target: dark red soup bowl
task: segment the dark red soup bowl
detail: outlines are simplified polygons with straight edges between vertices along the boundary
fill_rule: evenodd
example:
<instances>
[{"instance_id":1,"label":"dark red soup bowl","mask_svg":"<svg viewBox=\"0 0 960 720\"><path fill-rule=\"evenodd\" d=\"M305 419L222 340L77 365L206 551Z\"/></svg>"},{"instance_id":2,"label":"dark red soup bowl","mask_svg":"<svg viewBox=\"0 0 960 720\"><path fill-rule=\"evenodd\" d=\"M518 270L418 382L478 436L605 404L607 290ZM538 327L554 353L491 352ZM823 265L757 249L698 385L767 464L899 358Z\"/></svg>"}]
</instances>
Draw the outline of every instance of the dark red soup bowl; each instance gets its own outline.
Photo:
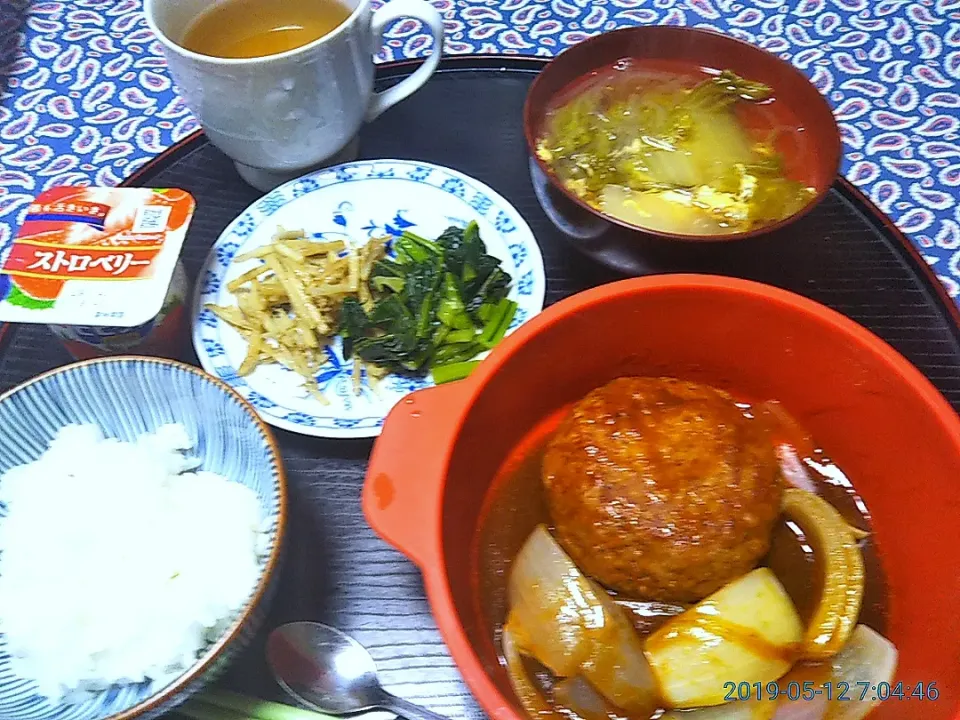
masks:
<instances>
[{"instance_id":1,"label":"dark red soup bowl","mask_svg":"<svg viewBox=\"0 0 960 720\"><path fill-rule=\"evenodd\" d=\"M818 204L829 190L838 173L841 159L841 142L838 128L828 102L802 73L787 62L749 43L708 30L669 26L647 26L621 29L601 34L567 49L546 65L529 89L524 108L524 130L530 154L553 188L588 213L612 224L660 238L700 242L735 240L771 232L800 218ZM814 189L816 195L801 210L778 222L738 233L709 235L672 233L638 226L608 215L591 206L566 188L547 163L537 157L536 148L550 111L571 97L598 75L612 74L625 60L641 71L645 66L658 72L675 72L703 79L708 74L729 69L742 77L768 85L773 91L773 99L763 104L762 113L765 123L782 130L776 141L776 148L783 158L785 175Z\"/></svg>"},{"instance_id":2,"label":"dark red soup bowl","mask_svg":"<svg viewBox=\"0 0 960 720\"><path fill-rule=\"evenodd\" d=\"M872 512L874 537L888 586L886 635L897 645L900 656L896 680L913 689L919 683L936 683L937 699L892 698L875 709L871 720L960 720L960 534L960 417L922 374L887 344L846 317L801 296L753 282L702 275L663 275L613 283L578 294L552 306L510 335L466 380L413 393L391 412L373 451L363 491L363 509L372 528L421 567L433 615L463 677L488 716L502 720L528 720L511 690L480 595L478 534L492 482L505 461L533 428L594 388L623 375L666 375L711 384L743 397L779 399L846 472Z\"/></svg>"}]
</instances>

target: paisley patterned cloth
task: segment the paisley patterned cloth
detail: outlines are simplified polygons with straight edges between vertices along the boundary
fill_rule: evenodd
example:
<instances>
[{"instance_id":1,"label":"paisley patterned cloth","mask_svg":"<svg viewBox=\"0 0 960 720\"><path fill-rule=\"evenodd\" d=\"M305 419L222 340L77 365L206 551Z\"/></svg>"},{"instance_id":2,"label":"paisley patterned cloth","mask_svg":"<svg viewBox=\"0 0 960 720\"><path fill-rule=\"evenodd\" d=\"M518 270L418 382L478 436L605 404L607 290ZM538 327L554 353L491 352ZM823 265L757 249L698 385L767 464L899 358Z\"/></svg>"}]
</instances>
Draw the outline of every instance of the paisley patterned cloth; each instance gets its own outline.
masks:
<instances>
[{"instance_id":1,"label":"paisley patterned cloth","mask_svg":"<svg viewBox=\"0 0 960 720\"><path fill-rule=\"evenodd\" d=\"M550 56L592 35L619 27L650 24L690 25L720 30L754 43L789 60L807 74L832 103L842 130L845 154L843 172L909 235L955 298L960 296L960 0L432 0L445 19L448 54L496 53ZM0 88L7 87L0 97L0 249L7 244L34 194L54 185L92 183L113 185L198 127L168 77L158 44L145 26L140 0L0 0ZM386 61L422 55L432 43L418 21L406 20L392 27L380 59Z\"/></svg>"}]
</instances>

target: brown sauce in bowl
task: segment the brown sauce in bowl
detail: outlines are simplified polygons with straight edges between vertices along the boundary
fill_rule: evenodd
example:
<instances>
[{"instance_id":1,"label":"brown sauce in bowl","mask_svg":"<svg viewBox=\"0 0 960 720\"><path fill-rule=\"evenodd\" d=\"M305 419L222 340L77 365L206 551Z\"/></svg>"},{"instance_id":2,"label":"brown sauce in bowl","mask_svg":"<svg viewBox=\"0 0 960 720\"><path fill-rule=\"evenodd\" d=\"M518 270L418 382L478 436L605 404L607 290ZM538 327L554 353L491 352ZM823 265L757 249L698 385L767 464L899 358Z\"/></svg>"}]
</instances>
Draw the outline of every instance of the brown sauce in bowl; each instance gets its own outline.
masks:
<instances>
[{"instance_id":1,"label":"brown sauce in bowl","mask_svg":"<svg viewBox=\"0 0 960 720\"><path fill-rule=\"evenodd\" d=\"M472 554L477 610L489 629L489 635L499 648L499 635L508 610L507 587L512 561L536 525L550 522L541 476L545 446L570 408L562 408L527 434L503 464L487 495ZM811 618L821 589L821 570L819 562L799 527L781 517L775 524L770 550L759 564L771 568L788 593L804 623ZM799 427L785 429L776 440L789 442L795 448L819 495L829 502L850 524L869 533L871 529L869 510L842 469L821 449L815 446ZM877 547L871 535L860 541L864 561L866 582L859 622L884 635L887 629L888 591ZM638 599L610 593L627 614L640 637L648 636L668 620L686 610L684 605ZM529 674L546 694L553 685L548 673L533 660L528 665ZM830 671L815 665L797 665L789 674L790 679L799 674L822 679ZM751 405L743 403L744 412L751 413Z\"/></svg>"}]
</instances>

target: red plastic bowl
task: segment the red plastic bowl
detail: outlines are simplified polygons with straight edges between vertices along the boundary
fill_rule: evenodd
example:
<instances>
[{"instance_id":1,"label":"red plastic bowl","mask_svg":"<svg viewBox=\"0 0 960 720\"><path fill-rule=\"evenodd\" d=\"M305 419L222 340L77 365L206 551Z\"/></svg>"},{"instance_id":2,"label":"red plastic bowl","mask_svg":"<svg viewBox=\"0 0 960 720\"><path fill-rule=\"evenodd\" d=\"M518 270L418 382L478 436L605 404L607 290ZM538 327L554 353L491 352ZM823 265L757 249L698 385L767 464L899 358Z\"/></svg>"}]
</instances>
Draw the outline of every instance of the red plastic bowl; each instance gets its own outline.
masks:
<instances>
[{"instance_id":1,"label":"red plastic bowl","mask_svg":"<svg viewBox=\"0 0 960 720\"><path fill-rule=\"evenodd\" d=\"M727 388L745 397L780 399L847 472L872 511L875 532L890 590L888 635L901 652L898 679L908 684L937 682L938 701L888 700L870 717L879 720L960 720L960 544L957 529L960 507L960 418L917 369L880 339L844 316L798 295L753 282L702 275L667 275L621 281L580 293L553 306L518 329L466 381L413 393L392 411L375 446L363 492L363 509L372 528L421 567L433 614L456 663L485 712L499 720L528 720L516 701L477 606L471 552L483 499L500 465L523 435L555 410L622 374L670 375Z\"/></svg>"},{"instance_id":2,"label":"red plastic bowl","mask_svg":"<svg viewBox=\"0 0 960 720\"><path fill-rule=\"evenodd\" d=\"M554 187L568 199L591 214L608 222L652 236L696 242L737 240L771 232L797 220L815 207L828 192L839 171L841 156L840 134L829 104L803 73L771 53L738 39L709 30L669 26L646 26L620 29L593 37L566 50L546 65L529 89L524 108L524 130L529 152ZM783 148L789 174L814 188L817 194L805 207L782 221L746 232L718 235L693 235L664 232L634 225L605 214L589 205L564 187L548 165L538 158L535 151L547 113L553 107L556 98L595 72L608 70L622 59L668 62L714 70L729 69L746 78L764 83L773 88L775 100L769 110L782 125L803 128L797 147Z\"/></svg>"}]
</instances>

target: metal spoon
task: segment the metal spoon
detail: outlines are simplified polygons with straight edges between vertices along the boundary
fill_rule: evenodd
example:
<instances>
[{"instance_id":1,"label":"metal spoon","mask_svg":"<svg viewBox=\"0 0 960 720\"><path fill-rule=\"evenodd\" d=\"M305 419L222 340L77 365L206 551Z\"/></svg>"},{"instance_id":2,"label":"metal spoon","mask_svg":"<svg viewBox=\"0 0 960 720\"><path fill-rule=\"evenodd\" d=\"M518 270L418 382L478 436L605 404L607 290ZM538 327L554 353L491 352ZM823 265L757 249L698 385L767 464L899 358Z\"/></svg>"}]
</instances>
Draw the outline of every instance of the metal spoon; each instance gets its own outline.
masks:
<instances>
[{"instance_id":1,"label":"metal spoon","mask_svg":"<svg viewBox=\"0 0 960 720\"><path fill-rule=\"evenodd\" d=\"M291 696L312 709L338 715L352 714L377 708L385 709L410 720L449 720L443 716L390 694L380 684L373 659L363 646L347 635L329 626L312 622L295 622L278 627L268 637L266 650L267 660L276 680Z\"/></svg>"}]
</instances>

